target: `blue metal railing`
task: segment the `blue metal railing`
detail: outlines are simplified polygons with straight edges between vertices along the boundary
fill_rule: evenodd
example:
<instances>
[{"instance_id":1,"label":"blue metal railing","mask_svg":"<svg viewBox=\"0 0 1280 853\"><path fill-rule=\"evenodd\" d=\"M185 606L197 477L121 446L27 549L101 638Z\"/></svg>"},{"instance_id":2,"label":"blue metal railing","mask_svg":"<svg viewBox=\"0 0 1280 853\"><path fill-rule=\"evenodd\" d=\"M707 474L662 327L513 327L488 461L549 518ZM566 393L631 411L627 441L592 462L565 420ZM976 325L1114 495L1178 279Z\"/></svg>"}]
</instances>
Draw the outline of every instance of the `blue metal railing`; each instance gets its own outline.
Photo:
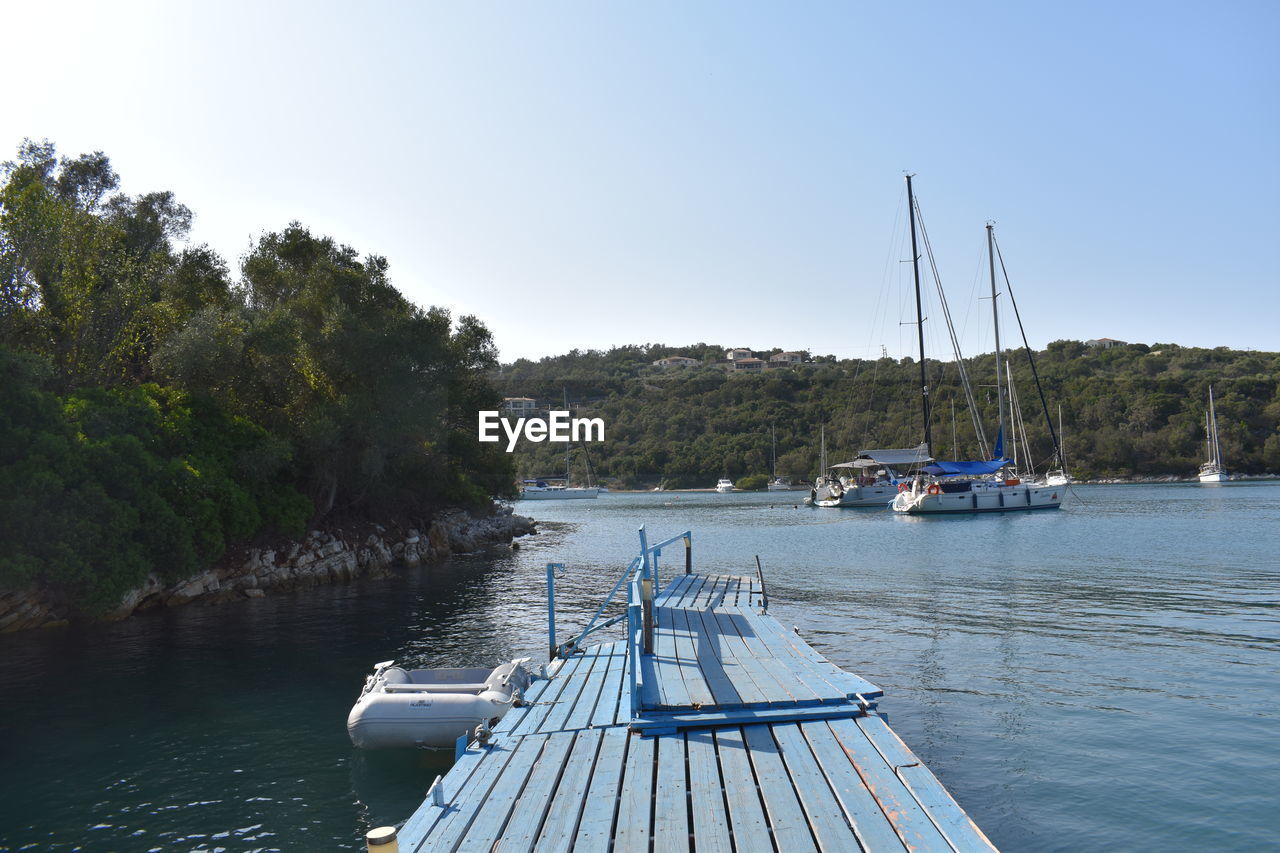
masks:
<instances>
[{"instance_id":1,"label":"blue metal railing","mask_svg":"<svg viewBox=\"0 0 1280 853\"><path fill-rule=\"evenodd\" d=\"M639 603L642 609L640 627L644 636L644 648L646 652L652 652L652 611L653 597L659 586L659 565L662 549L678 541L684 541L686 555L685 574L691 573L691 530L653 545L647 544L647 534L643 525L639 530L641 553L633 559L577 637L560 644L556 640L554 605L554 585L557 571L564 572L564 564L547 564L549 651L551 658L565 657L579 650L587 636L631 617L631 606ZM633 583L628 588L627 612L601 622L599 620L622 586L629 582Z\"/></svg>"}]
</instances>

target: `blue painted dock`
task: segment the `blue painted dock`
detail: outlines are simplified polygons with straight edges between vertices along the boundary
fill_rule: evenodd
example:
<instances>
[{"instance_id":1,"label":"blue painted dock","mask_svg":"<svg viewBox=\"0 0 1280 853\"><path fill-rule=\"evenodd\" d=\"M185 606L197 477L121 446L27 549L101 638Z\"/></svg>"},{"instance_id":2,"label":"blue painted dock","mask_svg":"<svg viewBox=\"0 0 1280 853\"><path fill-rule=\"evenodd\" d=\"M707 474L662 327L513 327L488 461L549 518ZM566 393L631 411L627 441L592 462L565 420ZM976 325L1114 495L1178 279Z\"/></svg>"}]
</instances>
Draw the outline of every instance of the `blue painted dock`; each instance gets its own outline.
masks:
<instances>
[{"instance_id":1,"label":"blue painted dock","mask_svg":"<svg viewBox=\"0 0 1280 853\"><path fill-rule=\"evenodd\" d=\"M575 642L560 645L548 671L494 729L486 744L471 743L399 832L400 851L783 851L989 851L995 849L939 782L875 712L879 688L835 666L768 615L761 577L679 574L657 592L660 548L682 539L689 549L689 534L649 549L642 536L642 553L619 581L627 584L626 640L584 646L591 624Z\"/></svg>"}]
</instances>

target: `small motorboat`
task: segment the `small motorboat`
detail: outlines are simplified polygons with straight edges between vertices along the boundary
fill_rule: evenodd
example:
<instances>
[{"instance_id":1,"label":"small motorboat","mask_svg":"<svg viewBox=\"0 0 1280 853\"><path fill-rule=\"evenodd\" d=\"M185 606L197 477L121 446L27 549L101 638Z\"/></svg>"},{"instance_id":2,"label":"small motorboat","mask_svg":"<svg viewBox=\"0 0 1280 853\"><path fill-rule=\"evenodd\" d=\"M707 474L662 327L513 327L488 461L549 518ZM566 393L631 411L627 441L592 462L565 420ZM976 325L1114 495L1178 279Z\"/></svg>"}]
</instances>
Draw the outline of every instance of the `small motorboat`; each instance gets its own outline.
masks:
<instances>
[{"instance_id":1,"label":"small motorboat","mask_svg":"<svg viewBox=\"0 0 1280 853\"><path fill-rule=\"evenodd\" d=\"M501 665L494 669L475 668L425 669L405 670L388 661L377 663L348 717L347 728L353 745L365 749L412 748L453 748L458 738L475 730L492 728L513 704L519 702L533 677L524 665L530 659L522 658Z\"/></svg>"}]
</instances>

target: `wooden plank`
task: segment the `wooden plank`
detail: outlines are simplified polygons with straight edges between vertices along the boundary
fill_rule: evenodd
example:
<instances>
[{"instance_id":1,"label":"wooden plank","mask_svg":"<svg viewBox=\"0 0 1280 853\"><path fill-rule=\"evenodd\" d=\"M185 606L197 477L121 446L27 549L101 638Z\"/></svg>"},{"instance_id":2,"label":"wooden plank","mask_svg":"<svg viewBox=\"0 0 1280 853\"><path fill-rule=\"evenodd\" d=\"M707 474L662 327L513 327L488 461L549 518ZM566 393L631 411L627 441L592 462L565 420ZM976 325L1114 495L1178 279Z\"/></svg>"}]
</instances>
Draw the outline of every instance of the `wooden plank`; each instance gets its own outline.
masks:
<instances>
[{"instance_id":1,"label":"wooden plank","mask_svg":"<svg viewBox=\"0 0 1280 853\"><path fill-rule=\"evenodd\" d=\"M571 713L564 723L563 729L576 730L588 727L596 707L599 703L611 661L608 646L599 645L590 648L588 652L594 652L595 659L582 691Z\"/></svg>"},{"instance_id":2,"label":"wooden plank","mask_svg":"<svg viewBox=\"0 0 1280 853\"><path fill-rule=\"evenodd\" d=\"M547 683L547 687L538 693L536 700L529 705L525 714L506 730L509 735L518 736L536 732L551 711L555 708L570 681L571 674L575 672L580 662L580 655L567 660Z\"/></svg>"},{"instance_id":3,"label":"wooden plank","mask_svg":"<svg viewBox=\"0 0 1280 853\"><path fill-rule=\"evenodd\" d=\"M684 735L678 734L657 738L657 766L654 810L653 850L658 851L689 851L688 792L686 776Z\"/></svg>"},{"instance_id":4,"label":"wooden plank","mask_svg":"<svg viewBox=\"0 0 1280 853\"><path fill-rule=\"evenodd\" d=\"M691 617L695 614L701 618L708 639L707 644L715 653L720 663L721 670L737 692L743 705L758 704L768 701L766 694L759 688L729 646L738 642L736 635L728 637L722 631L714 611L704 610L702 611L689 611Z\"/></svg>"},{"instance_id":5,"label":"wooden plank","mask_svg":"<svg viewBox=\"0 0 1280 853\"><path fill-rule=\"evenodd\" d=\"M657 672L657 662L654 655L640 654L638 663L641 679L639 687L640 691L640 704L642 708L657 708L663 706L663 698L659 688L659 678Z\"/></svg>"},{"instance_id":6,"label":"wooden plank","mask_svg":"<svg viewBox=\"0 0 1280 853\"><path fill-rule=\"evenodd\" d=\"M489 850L504 830L517 800L526 785L547 741L547 735L529 735L519 739L513 754L475 813L470 825L454 849L460 853Z\"/></svg>"},{"instance_id":7,"label":"wooden plank","mask_svg":"<svg viewBox=\"0 0 1280 853\"><path fill-rule=\"evenodd\" d=\"M626 762L621 788L614 840L614 849L621 851L640 851L649 849L652 814L651 809L655 748L655 738L630 737Z\"/></svg>"},{"instance_id":8,"label":"wooden plank","mask_svg":"<svg viewBox=\"0 0 1280 853\"><path fill-rule=\"evenodd\" d=\"M567 759L575 737L569 732L558 732L549 736L541 755L531 771L529 779L513 808L505 831L501 832L493 849L494 853L532 853L553 797L561 783ZM572 799L579 798L580 792L571 788L567 792Z\"/></svg>"},{"instance_id":9,"label":"wooden plank","mask_svg":"<svg viewBox=\"0 0 1280 853\"><path fill-rule=\"evenodd\" d=\"M771 726L773 736L799 799L808 824L821 850L839 853L853 849L856 837L844 816L807 742L796 723Z\"/></svg>"},{"instance_id":10,"label":"wooden plank","mask_svg":"<svg viewBox=\"0 0 1280 853\"><path fill-rule=\"evenodd\" d=\"M509 738L486 748L476 771L467 781L466 785L453 788L447 775L443 781L447 810L433 805L428 800L421 808L426 810L445 813L413 850L452 850L470 827L489 792L526 740L522 738ZM532 749L537 752L536 744Z\"/></svg>"},{"instance_id":11,"label":"wooden plank","mask_svg":"<svg viewBox=\"0 0 1280 853\"><path fill-rule=\"evenodd\" d=\"M625 729L612 729L604 732L592 772L589 786L584 786L585 801L573 845L574 853L607 853L610 847L627 749L631 739Z\"/></svg>"},{"instance_id":12,"label":"wooden plank","mask_svg":"<svg viewBox=\"0 0 1280 853\"><path fill-rule=\"evenodd\" d=\"M761 665L743 640L731 618L718 611L708 611L706 615L712 619L721 638L722 664L724 670L734 681L735 687L746 704L782 704L794 700Z\"/></svg>"},{"instance_id":13,"label":"wooden plank","mask_svg":"<svg viewBox=\"0 0 1280 853\"><path fill-rule=\"evenodd\" d=\"M925 853L949 853L952 849L907 788L869 740L863 730L852 720L838 720L828 723L831 731L903 843L908 849Z\"/></svg>"},{"instance_id":14,"label":"wooden plank","mask_svg":"<svg viewBox=\"0 0 1280 853\"><path fill-rule=\"evenodd\" d=\"M685 610L681 609L664 608L671 625L670 629L690 705L697 707L714 705L716 700L712 690L708 683L708 677L715 677L719 669L718 661L709 673L705 670L692 637Z\"/></svg>"},{"instance_id":15,"label":"wooden plank","mask_svg":"<svg viewBox=\"0 0 1280 853\"><path fill-rule=\"evenodd\" d=\"M687 575L679 574L668 586L664 593L662 604L669 606L673 605L678 606L687 598L695 597L705 580L704 576L695 574Z\"/></svg>"},{"instance_id":16,"label":"wooden plank","mask_svg":"<svg viewBox=\"0 0 1280 853\"><path fill-rule=\"evenodd\" d=\"M617 724L621 716L629 717L629 683L627 679L625 644L618 642L613 644L608 658L609 662L599 700L591 716L590 726L609 726Z\"/></svg>"},{"instance_id":17,"label":"wooden plank","mask_svg":"<svg viewBox=\"0 0 1280 853\"><path fill-rule=\"evenodd\" d=\"M575 655L573 660L574 668L573 673L565 677L566 684L557 701L550 709L537 730L541 732L561 731L567 728L568 719L579 703L583 702L583 695L590 683L590 676L599 660L600 646L592 646L579 655Z\"/></svg>"},{"instance_id":18,"label":"wooden plank","mask_svg":"<svg viewBox=\"0 0 1280 853\"><path fill-rule=\"evenodd\" d=\"M846 693L858 693L873 699L883 695L883 691L877 686L854 674L846 671L833 664L793 631L788 631L775 618L756 616L752 624L762 638L771 637L776 639L768 644L775 653L783 651L817 665L812 670L817 672L830 671L830 675L825 677L835 686Z\"/></svg>"},{"instance_id":19,"label":"wooden plank","mask_svg":"<svg viewBox=\"0 0 1280 853\"><path fill-rule=\"evenodd\" d=\"M734 728L715 731L714 735L725 795L729 826L735 850L739 853L773 853L773 845L741 729Z\"/></svg>"},{"instance_id":20,"label":"wooden plank","mask_svg":"<svg viewBox=\"0 0 1280 853\"><path fill-rule=\"evenodd\" d=\"M788 853L798 853L817 849L806 819L768 726L743 726L744 736L774 840L779 850Z\"/></svg>"},{"instance_id":21,"label":"wooden plank","mask_svg":"<svg viewBox=\"0 0 1280 853\"><path fill-rule=\"evenodd\" d=\"M686 733L686 742L693 823L693 842L698 853L731 853L732 847L729 832L729 823L717 761L714 733L707 730Z\"/></svg>"},{"instance_id":22,"label":"wooden plank","mask_svg":"<svg viewBox=\"0 0 1280 853\"><path fill-rule=\"evenodd\" d=\"M585 797L603 736L601 731L581 730L568 736L573 738L572 747L562 775L538 836L536 848L540 853L567 853L572 846L587 799Z\"/></svg>"},{"instance_id":23,"label":"wooden plank","mask_svg":"<svg viewBox=\"0 0 1280 853\"><path fill-rule=\"evenodd\" d=\"M901 740L882 718L871 715L864 720L859 720L857 724L889 765L895 768L897 775L928 814L952 847L959 850L997 849L959 805L936 777Z\"/></svg>"},{"instance_id":24,"label":"wooden plank","mask_svg":"<svg viewBox=\"0 0 1280 853\"><path fill-rule=\"evenodd\" d=\"M786 667L778 665L767 652L765 645L756 635L749 622L742 618L742 611L734 609L729 612L716 611L717 621L726 637L731 639L735 634L741 642L741 646L730 644L726 646L770 701L779 703L792 702L820 702L819 695L799 681Z\"/></svg>"},{"instance_id":25,"label":"wooden plank","mask_svg":"<svg viewBox=\"0 0 1280 853\"><path fill-rule=\"evenodd\" d=\"M672 611L669 607L655 608L655 629L654 652L652 656L659 697L659 708L679 708L688 707L691 702L684 680L684 674L677 651L674 633L672 629Z\"/></svg>"},{"instance_id":26,"label":"wooden plank","mask_svg":"<svg viewBox=\"0 0 1280 853\"><path fill-rule=\"evenodd\" d=\"M799 727L809 743L846 819L851 824L862 848L878 852L906 849L893 826L832 733L826 722L803 723Z\"/></svg>"},{"instance_id":27,"label":"wooden plank","mask_svg":"<svg viewBox=\"0 0 1280 853\"><path fill-rule=\"evenodd\" d=\"M693 604L694 609L714 609L722 605L725 591L728 583L727 578L723 576L710 576L700 591L699 595L695 600Z\"/></svg>"},{"instance_id":28,"label":"wooden plank","mask_svg":"<svg viewBox=\"0 0 1280 853\"><path fill-rule=\"evenodd\" d=\"M447 774L449 780L444 789L446 796L452 795L455 800L460 791L474 783L482 763L495 750L473 745L462 754ZM430 802L425 802L414 813L400 830L401 843L408 850L433 830L435 826L448 812L443 808L431 806ZM504 761L509 755L510 749L505 748L500 751L500 759Z\"/></svg>"},{"instance_id":29,"label":"wooden plank","mask_svg":"<svg viewBox=\"0 0 1280 853\"><path fill-rule=\"evenodd\" d=\"M752 654L761 661L766 670L782 681L798 701L843 699L849 692L829 682L824 676L841 672L828 662L818 666L808 659L791 654L791 639L787 638L776 621L770 617L759 615L749 610L736 608L725 611L731 615ZM792 638L799 640L793 633Z\"/></svg>"},{"instance_id":30,"label":"wooden plank","mask_svg":"<svg viewBox=\"0 0 1280 853\"><path fill-rule=\"evenodd\" d=\"M733 707L742 704L742 699L724 669L723 665L714 648L716 642L709 636L699 611L682 610L674 612L674 620L677 630L683 630L691 654L702 676L703 683L710 692L710 698L703 702L703 706ZM691 698L696 699L691 690Z\"/></svg>"}]
</instances>

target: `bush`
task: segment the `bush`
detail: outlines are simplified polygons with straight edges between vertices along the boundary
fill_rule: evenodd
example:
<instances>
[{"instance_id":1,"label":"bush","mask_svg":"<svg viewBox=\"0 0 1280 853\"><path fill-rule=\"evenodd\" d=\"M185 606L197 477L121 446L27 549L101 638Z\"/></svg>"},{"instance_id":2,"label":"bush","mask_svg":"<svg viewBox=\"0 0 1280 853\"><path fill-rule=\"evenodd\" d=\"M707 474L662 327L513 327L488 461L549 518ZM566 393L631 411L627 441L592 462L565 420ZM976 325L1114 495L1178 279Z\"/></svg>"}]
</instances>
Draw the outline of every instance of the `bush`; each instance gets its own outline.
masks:
<instances>
[{"instance_id":1,"label":"bush","mask_svg":"<svg viewBox=\"0 0 1280 853\"><path fill-rule=\"evenodd\" d=\"M768 475L758 474L744 477L735 482L735 488L744 491L755 491L765 489L768 483Z\"/></svg>"}]
</instances>

